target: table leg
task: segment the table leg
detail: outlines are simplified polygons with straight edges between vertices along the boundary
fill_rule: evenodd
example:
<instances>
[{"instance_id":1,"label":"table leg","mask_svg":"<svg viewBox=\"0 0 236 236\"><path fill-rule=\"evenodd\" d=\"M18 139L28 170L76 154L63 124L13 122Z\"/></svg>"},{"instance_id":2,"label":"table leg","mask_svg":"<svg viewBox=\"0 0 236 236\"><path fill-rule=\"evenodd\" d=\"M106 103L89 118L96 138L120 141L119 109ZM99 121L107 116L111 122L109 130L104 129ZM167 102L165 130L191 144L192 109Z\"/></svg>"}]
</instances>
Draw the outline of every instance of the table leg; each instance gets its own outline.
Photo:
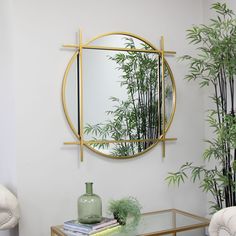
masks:
<instances>
[{"instance_id":1,"label":"table leg","mask_svg":"<svg viewBox=\"0 0 236 236\"><path fill-rule=\"evenodd\" d=\"M67 236L61 231L59 226L52 226L51 229L51 236Z\"/></svg>"},{"instance_id":2,"label":"table leg","mask_svg":"<svg viewBox=\"0 0 236 236\"><path fill-rule=\"evenodd\" d=\"M51 226L51 236L57 236L57 235Z\"/></svg>"},{"instance_id":3,"label":"table leg","mask_svg":"<svg viewBox=\"0 0 236 236\"><path fill-rule=\"evenodd\" d=\"M172 224L174 230L176 227L176 213L174 210L172 213ZM175 236L178 234L175 232L171 235Z\"/></svg>"}]
</instances>

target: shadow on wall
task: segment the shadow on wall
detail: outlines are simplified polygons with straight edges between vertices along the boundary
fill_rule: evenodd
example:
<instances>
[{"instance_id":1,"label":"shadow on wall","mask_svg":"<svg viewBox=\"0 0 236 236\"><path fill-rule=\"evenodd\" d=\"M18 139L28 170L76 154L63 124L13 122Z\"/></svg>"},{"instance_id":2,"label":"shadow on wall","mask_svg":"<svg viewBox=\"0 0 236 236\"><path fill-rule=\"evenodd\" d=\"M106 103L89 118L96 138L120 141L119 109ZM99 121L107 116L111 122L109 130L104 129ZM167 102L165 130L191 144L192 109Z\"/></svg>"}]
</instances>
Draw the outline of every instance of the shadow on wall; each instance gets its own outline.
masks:
<instances>
[{"instance_id":1,"label":"shadow on wall","mask_svg":"<svg viewBox=\"0 0 236 236\"><path fill-rule=\"evenodd\" d=\"M6 230L0 231L0 236L18 236L19 234L18 226L15 227L15 228L8 230Z\"/></svg>"},{"instance_id":2,"label":"shadow on wall","mask_svg":"<svg viewBox=\"0 0 236 236\"><path fill-rule=\"evenodd\" d=\"M9 236L18 236L19 234L18 226L17 226L13 229L9 230Z\"/></svg>"}]
</instances>

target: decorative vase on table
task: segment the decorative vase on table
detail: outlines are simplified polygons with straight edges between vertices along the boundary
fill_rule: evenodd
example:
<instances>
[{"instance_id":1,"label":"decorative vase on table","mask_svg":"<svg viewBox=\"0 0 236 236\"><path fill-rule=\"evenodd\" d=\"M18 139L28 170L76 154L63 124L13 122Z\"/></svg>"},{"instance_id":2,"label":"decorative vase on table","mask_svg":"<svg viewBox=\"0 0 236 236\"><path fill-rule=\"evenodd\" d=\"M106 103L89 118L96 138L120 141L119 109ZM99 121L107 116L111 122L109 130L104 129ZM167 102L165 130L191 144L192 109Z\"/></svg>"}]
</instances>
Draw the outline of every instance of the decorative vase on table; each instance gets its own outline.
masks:
<instances>
[{"instance_id":1,"label":"decorative vase on table","mask_svg":"<svg viewBox=\"0 0 236 236\"><path fill-rule=\"evenodd\" d=\"M90 183L86 183L86 193L79 197L78 202L78 221L81 223L88 224L99 223L102 219L102 203L101 198L97 195L93 193L93 183L89 182Z\"/></svg>"}]
</instances>

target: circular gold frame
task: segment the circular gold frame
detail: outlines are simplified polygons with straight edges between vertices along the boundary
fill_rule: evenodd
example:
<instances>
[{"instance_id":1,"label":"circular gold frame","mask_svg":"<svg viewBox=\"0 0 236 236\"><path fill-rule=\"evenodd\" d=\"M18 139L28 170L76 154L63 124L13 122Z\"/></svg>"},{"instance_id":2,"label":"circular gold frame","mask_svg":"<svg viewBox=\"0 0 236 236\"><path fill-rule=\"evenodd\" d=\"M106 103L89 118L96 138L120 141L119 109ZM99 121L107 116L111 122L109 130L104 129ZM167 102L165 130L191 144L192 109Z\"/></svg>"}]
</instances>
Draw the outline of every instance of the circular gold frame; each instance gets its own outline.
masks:
<instances>
[{"instance_id":1,"label":"circular gold frame","mask_svg":"<svg viewBox=\"0 0 236 236\"><path fill-rule=\"evenodd\" d=\"M72 65L76 59L79 52L79 50L77 50L73 55L68 64L66 68L66 70L63 77L62 88L62 103L64 111L67 121L75 136L78 140L81 140L80 136L77 132L69 116L68 111L66 104L66 98L65 94L67 81L68 74ZM138 153L131 156L114 156L102 153L92 147L84 140L83 142L85 146L94 152L98 154L109 158L116 159L128 159L136 157L141 155L147 152L158 144L162 139L163 135L161 135L155 143L154 143L149 147L143 151ZM172 83L173 92L173 96L172 109L170 117L165 129L165 134L167 133L172 123L176 109L176 86L173 74L170 67L165 58L164 57L165 66L167 66L167 69L169 73ZM144 42L145 43L155 50L158 51L158 49L151 43L147 40L137 35L131 33L125 32L109 32L111 33L102 34L95 37L91 40L86 43L85 45L87 46L96 40L100 38L105 37L111 35L121 35L130 36Z\"/></svg>"}]
</instances>

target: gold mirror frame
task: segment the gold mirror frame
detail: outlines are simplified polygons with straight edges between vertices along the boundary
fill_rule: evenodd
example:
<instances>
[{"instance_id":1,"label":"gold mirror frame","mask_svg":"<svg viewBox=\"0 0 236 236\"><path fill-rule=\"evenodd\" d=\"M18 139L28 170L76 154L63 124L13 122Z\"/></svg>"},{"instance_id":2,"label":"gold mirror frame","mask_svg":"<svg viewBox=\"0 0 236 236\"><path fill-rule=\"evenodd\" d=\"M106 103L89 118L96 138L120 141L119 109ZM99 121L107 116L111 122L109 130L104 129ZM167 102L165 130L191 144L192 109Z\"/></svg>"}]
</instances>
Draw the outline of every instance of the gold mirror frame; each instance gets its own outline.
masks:
<instances>
[{"instance_id":1,"label":"gold mirror frame","mask_svg":"<svg viewBox=\"0 0 236 236\"><path fill-rule=\"evenodd\" d=\"M165 157L165 141L173 141L177 138L167 138L166 134L170 127L175 113L176 107L176 87L174 79L173 74L167 62L164 57L164 55L172 55L176 53L173 51L164 51L164 39L165 38L161 37L161 50L156 49L156 47L148 41L141 37L131 33L125 32L113 32L100 35L96 37L84 44L82 44L82 34L80 31L79 36L79 44L71 45L62 45L67 48L72 48L76 49L66 68L62 84L62 103L65 115L68 123L75 136L78 141L74 142L66 142L63 144L70 145L80 145L80 153L81 161L83 161L83 146L85 146L96 153L100 155L114 159L127 159L142 155L157 145L162 140L162 149L163 157ZM90 44L99 39L111 35L122 35L134 38L139 40L143 42L152 48L151 50L135 49L131 51L156 53L161 55L162 63L162 74L164 74L164 66L168 66L167 67L168 72L171 79L173 92L172 109L168 124L163 123L163 129L164 133L158 138L155 138L156 142L154 143L143 151L137 153L131 156L116 156L110 155L100 152L89 144L95 143L92 141L86 141L83 136L84 132L83 121L83 86L82 57L82 53L83 49L111 50L116 51L130 51L126 48L122 48L99 46L94 46ZM68 74L70 70L72 65L76 60L79 54L79 72L80 88L79 86L80 94L80 112L79 110L80 118L79 116L80 124L80 136L78 133L73 124L69 115L66 100L66 90ZM162 87L164 88L162 92L162 98L164 102L162 110L163 114L162 114L165 118L165 81L166 80L162 79ZM134 142L134 140L124 140L127 142ZM120 139L113 142L122 142ZM101 142L104 143L104 141Z\"/></svg>"}]
</instances>

